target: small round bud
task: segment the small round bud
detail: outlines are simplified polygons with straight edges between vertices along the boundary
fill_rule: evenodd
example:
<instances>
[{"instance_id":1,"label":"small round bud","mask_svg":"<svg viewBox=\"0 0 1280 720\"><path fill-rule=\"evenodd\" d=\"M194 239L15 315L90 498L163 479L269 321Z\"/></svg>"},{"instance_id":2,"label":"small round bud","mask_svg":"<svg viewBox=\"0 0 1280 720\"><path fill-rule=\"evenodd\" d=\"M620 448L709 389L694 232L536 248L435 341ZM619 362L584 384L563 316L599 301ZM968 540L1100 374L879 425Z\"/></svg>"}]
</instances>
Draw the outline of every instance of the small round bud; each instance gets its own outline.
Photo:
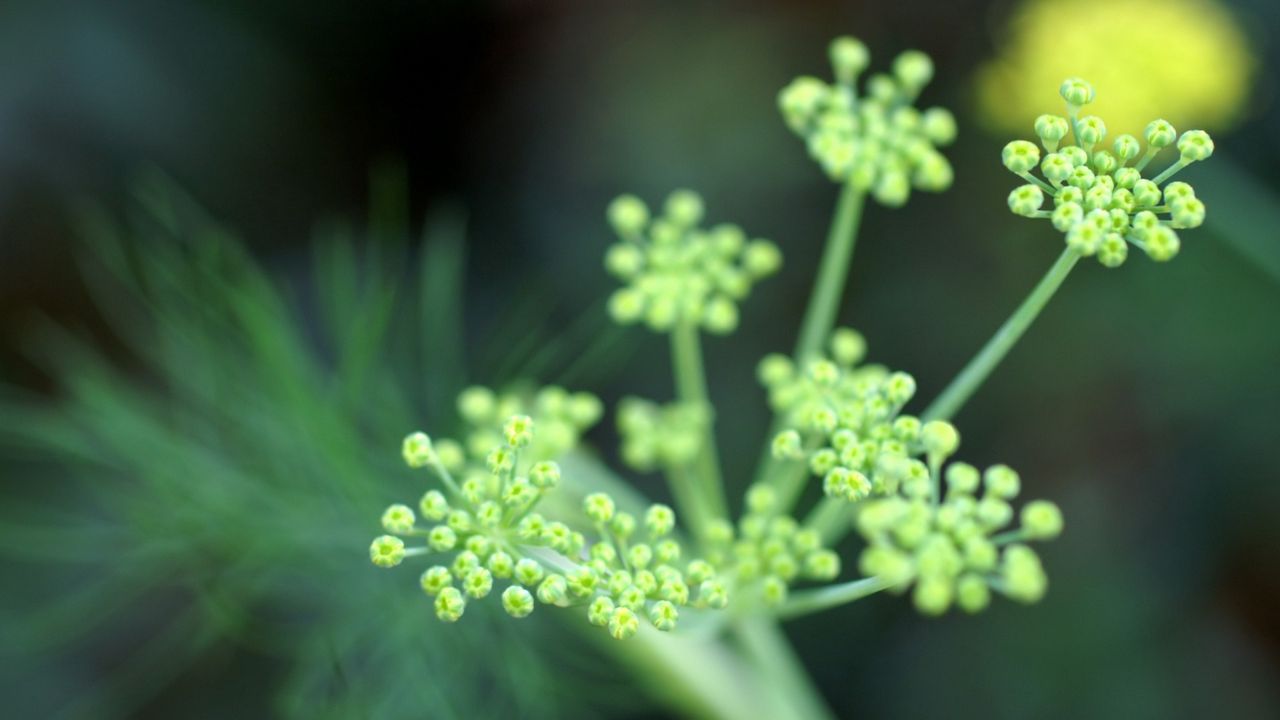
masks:
<instances>
[{"instance_id":1,"label":"small round bud","mask_svg":"<svg viewBox=\"0 0 1280 720\"><path fill-rule=\"evenodd\" d=\"M957 125L953 114L944 108L938 107L933 107L924 112L921 119L921 129L930 142L938 146L948 145L954 141L957 135Z\"/></svg>"},{"instance_id":2,"label":"small round bud","mask_svg":"<svg viewBox=\"0 0 1280 720\"><path fill-rule=\"evenodd\" d=\"M966 463L955 462L946 469L945 476L949 493L953 495L972 495L977 489L980 482L980 474L976 468Z\"/></svg>"},{"instance_id":3,"label":"small round bud","mask_svg":"<svg viewBox=\"0 0 1280 720\"><path fill-rule=\"evenodd\" d=\"M953 600L953 588L951 583L946 577L933 576L921 577L915 588L913 594L913 601L919 611L925 614L937 616L946 612Z\"/></svg>"},{"instance_id":4,"label":"small round bud","mask_svg":"<svg viewBox=\"0 0 1280 720\"><path fill-rule=\"evenodd\" d=\"M608 619L608 630L611 636L618 640L625 640L635 635L639 628L639 620L633 611L627 607L616 607Z\"/></svg>"},{"instance_id":5,"label":"small round bud","mask_svg":"<svg viewBox=\"0 0 1280 720\"><path fill-rule=\"evenodd\" d=\"M949 456L957 450L960 440L959 435L954 425L948 422L935 420L924 424L920 434L920 441L926 452L932 458L940 458Z\"/></svg>"},{"instance_id":6,"label":"small round bud","mask_svg":"<svg viewBox=\"0 0 1280 720\"><path fill-rule=\"evenodd\" d=\"M1091 160L1091 166L1097 175L1101 178L1107 177L1112 172L1117 169L1119 162L1113 154L1105 150L1100 150L1093 153Z\"/></svg>"},{"instance_id":7,"label":"small round bud","mask_svg":"<svg viewBox=\"0 0 1280 720\"><path fill-rule=\"evenodd\" d=\"M607 523L614 517L615 509L614 501L605 493L593 493L584 498L583 505L585 514L595 523Z\"/></svg>"},{"instance_id":8,"label":"small round bud","mask_svg":"<svg viewBox=\"0 0 1280 720\"><path fill-rule=\"evenodd\" d=\"M1158 186L1150 180L1144 179L1138 181L1134 184L1132 192L1136 207L1153 207L1159 204L1162 196L1161 192Z\"/></svg>"},{"instance_id":9,"label":"small round bud","mask_svg":"<svg viewBox=\"0 0 1280 720\"><path fill-rule=\"evenodd\" d=\"M419 468L427 466L435 461L435 456L430 437L423 432L416 432L407 436L402 443L402 455L407 465L412 468Z\"/></svg>"},{"instance_id":10,"label":"small round bud","mask_svg":"<svg viewBox=\"0 0 1280 720\"><path fill-rule=\"evenodd\" d=\"M739 315L737 307L733 301L723 296L717 296L707 304L703 321L703 325L709 332L720 335L729 334L737 328L739 321Z\"/></svg>"},{"instance_id":11,"label":"small round bud","mask_svg":"<svg viewBox=\"0 0 1280 720\"><path fill-rule=\"evenodd\" d=\"M761 590L762 598L765 604L770 607L777 607L781 605L786 601L788 594L787 584L782 578L775 575L769 575L764 577L761 583Z\"/></svg>"},{"instance_id":12,"label":"small round bud","mask_svg":"<svg viewBox=\"0 0 1280 720\"><path fill-rule=\"evenodd\" d=\"M909 90L917 91L925 85L932 79L934 71L932 60L922 52L914 50L909 50L898 55L893 64L893 71L898 80Z\"/></svg>"},{"instance_id":13,"label":"small round bud","mask_svg":"<svg viewBox=\"0 0 1280 720\"><path fill-rule=\"evenodd\" d=\"M1022 530L1028 539L1047 540L1055 538L1060 535L1063 527L1063 520L1061 512L1054 503L1042 500L1037 500L1024 505L1020 516Z\"/></svg>"},{"instance_id":14,"label":"small round bud","mask_svg":"<svg viewBox=\"0 0 1280 720\"><path fill-rule=\"evenodd\" d=\"M649 219L649 211L645 204L638 198L632 195L621 195L611 202L607 210L607 217L610 224L620 235L627 236L637 234L643 230Z\"/></svg>"},{"instance_id":15,"label":"small round bud","mask_svg":"<svg viewBox=\"0 0 1280 720\"><path fill-rule=\"evenodd\" d=\"M753 279L760 279L776 273L781 267L783 260L781 252L776 244L767 240L757 239L748 243L743 253L742 266Z\"/></svg>"},{"instance_id":16,"label":"small round bud","mask_svg":"<svg viewBox=\"0 0 1280 720\"><path fill-rule=\"evenodd\" d=\"M608 625L611 616L615 610L615 606L611 598L602 595L596 597L591 603L588 608L588 619L591 624L601 627Z\"/></svg>"},{"instance_id":17,"label":"small round bud","mask_svg":"<svg viewBox=\"0 0 1280 720\"><path fill-rule=\"evenodd\" d=\"M1176 256L1180 249L1180 241L1176 233L1170 228L1163 226L1157 226L1149 231L1144 239L1145 251L1152 260L1159 262L1165 262Z\"/></svg>"},{"instance_id":18,"label":"small round bud","mask_svg":"<svg viewBox=\"0 0 1280 720\"><path fill-rule=\"evenodd\" d=\"M544 578L537 588L537 599L544 604L554 604L561 605L566 602L567 590L567 582L564 576L557 574L551 574Z\"/></svg>"},{"instance_id":19,"label":"small round bud","mask_svg":"<svg viewBox=\"0 0 1280 720\"><path fill-rule=\"evenodd\" d=\"M621 288L612 293L608 302L608 311L611 318L616 322L623 325L627 325L637 322L645 315L646 305L644 294L631 288Z\"/></svg>"},{"instance_id":20,"label":"small round bud","mask_svg":"<svg viewBox=\"0 0 1280 720\"><path fill-rule=\"evenodd\" d=\"M714 609L723 609L728 603L728 596L727 591L723 584L719 581L714 579L709 579L700 584L698 592L698 603L703 606Z\"/></svg>"},{"instance_id":21,"label":"small round bud","mask_svg":"<svg viewBox=\"0 0 1280 720\"><path fill-rule=\"evenodd\" d=\"M530 558L523 558L516 563L515 569L513 575L514 579L519 583L527 587L531 587L538 584L543 578L544 572L542 565L536 561Z\"/></svg>"},{"instance_id":22,"label":"small round bud","mask_svg":"<svg viewBox=\"0 0 1280 720\"><path fill-rule=\"evenodd\" d=\"M401 504L393 504L386 509L381 518L382 527L389 533L402 534L408 534L414 529L415 519L414 513L408 506Z\"/></svg>"},{"instance_id":23,"label":"small round bud","mask_svg":"<svg viewBox=\"0 0 1280 720\"><path fill-rule=\"evenodd\" d=\"M1044 114L1035 119L1034 128L1036 133L1041 139L1046 149L1051 151L1056 149L1058 144L1069 133L1069 125L1067 119L1060 116Z\"/></svg>"},{"instance_id":24,"label":"small round bud","mask_svg":"<svg viewBox=\"0 0 1280 720\"><path fill-rule=\"evenodd\" d=\"M493 581L493 577L489 570L482 567L478 567L473 569L464 577L462 582L463 588L468 596L477 599L481 599L487 596L492 589Z\"/></svg>"},{"instance_id":25,"label":"small round bud","mask_svg":"<svg viewBox=\"0 0 1280 720\"><path fill-rule=\"evenodd\" d=\"M438 522L444 519L447 515L449 511L449 506L447 501L443 494L437 490L430 490L425 493L421 499L419 505L419 509L424 519Z\"/></svg>"},{"instance_id":26,"label":"small round bud","mask_svg":"<svg viewBox=\"0 0 1280 720\"><path fill-rule=\"evenodd\" d=\"M420 577L420 584L423 590L427 595L432 596L436 595L445 588L451 586L453 578L447 567L437 565L427 569Z\"/></svg>"},{"instance_id":27,"label":"small round bud","mask_svg":"<svg viewBox=\"0 0 1280 720\"><path fill-rule=\"evenodd\" d=\"M1204 203L1194 198L1176 200L1171 207L1171 218L1173 227L1180 229L1198 227L1203 223L1205 216L1205 208Z\"/></svg>"},{"instance_id":28,"label":"small round bud","mask_svg":"<svg viewBox=\"0 0 1280 720\"><path fill-rule=\"evenodd\" d=\"M990 593L987 585L980 575L966 574L959 579L956 585L956 604L967 613L976 613L986 608L990 600Z\"/></svg>"},{"instance_id":29,"label":"small round bud","mask_svg":"<svg viewBox=\"0 0 1280 720\"><path fill-rule=\"evenodd\" d=\"M1001 573L1005 588L1005 593L1012 599L1026 603L1033 603L1042 598L1047 587L1047 581L1040 560L1033 550L1024 545L1011 545L1005 551Z\"/></svg>"},{"instance_id":30,"label":"small round bud","mask_svg":"<svg viewBox=\"0 0 1280 720\"><path fill-rule=\"evenodd\" d=\"M493 392L487 388L476 386L465 389L458 397L457 402L459 413L465 421L474 425L482 425L493 419L493 414L496 402Z\"/></svg>"},{"instance_id":31,"label":"small round bud","mask_svg":"<svg viewBox=\"0 0 1280 720\"><path fill-rule=\"evenodd\" d=\"M610 529L618 539L625 541L633 535L636 527L636 522L635 518L632 514L625 512L617 512L610 523Z\"/></svg>"},{"instance_id":32,"label":"small round bud","mask_svg":"<svg viewBox=\"0 0 1280 720\"><path fill-rule=\"evenodd\" d=\"M1140 143L1134 136L1127 134L1122 134L1116 138L1113 144L1113 148L1115 155L1122 164L1127 162L1137 157L1141 150Z\"/></svg>"},{"instance_id":33,"label":"small round bud","mask_svg":"<svg viewBox=\"0 0 1280 720\"><path fill-rule=\"evenodd\" d=\"M827 581L835 579L840 574L840 558L834 551L823 549L809 553L804 559L804 569L806 577L816 580Z\"/></svg>"},{"instance_id":34,"label":"small round bud","mask_svg":"<svg viewBox=\"0 0 1280 720\"><path fill-rule=\"evenodd\" d=\"M1051 153L1045 156L1040 166L1041 170L1046 177L1055 184L1063 182L1069 178L1075 167L1068 158L1068 157L1060 153Z\"/></svg>"},{"instance_id":35,"label":"small round bud","mask_svg":"<svg viewBox=\"0 0 1280 720\"><path fill-rule=\"evenodd\" d=\"M1214 144L1208 133L1200 130L1191 130L1183 133L1178 141L1177 146L1183 162L1191 162L1204 160L1210 157L1214 150Z\"/></svg>"},{"instance_id":36,"label":"small round bud","mask_svg":"<svg viewBox=\"0 0 1280 720\"><path fill-rule=\"evenodd\" d=\"M1005 465L996 465L988 468L984 475L986 490L989 495L999 498L1008 499L1016 497L1020 490L1020 478L1017 472Z\"/></svg>"},{"instance_id":37,"label":"small round bud","mask_svg":"<svg viewBox=\"0 0 1280 720\"><path fill-rule=\"evenodd\" d=\"M649 545L641 543L633 545L627 550L627 557L630 564L633 568L647 568L653 560L653 550Z\"/></svg>"},{"instance_id":38,"label":"small round bud","mask_svg":"<svg viewBox=\"0 0 1280 720\"><path fill-rule=\"evenodd\" d=\"M1093 102L1096 95L1093 86L1083 79L1074 77L1064 80L1060 86L1059 92L1068 105L1081 106Z\"/></svg>"},{"instance_id":39,"label":"small round bud","mask_svg":"<svg viewBox=\"0 0 1280 720\"><path fill-rule=\"evenodd\" d=\"M460 591L453 587L446 587L437 595L434 605L437 617L443 622L455 622L461 618L465 610L466 600Z\"/></svg>"},{"instance_id":40,"label":"small round bud","mask_svg":"<svg viewBox=\"0 0 1280 720\"><path fill-rule=\"evenodd\" d=\"M464 577L473 569L480 565L480 561L476 554L468 550L464 550L455 556L454 561L450 567L452 573L457 577Z\"/></svg>"},{"instance_id":41,"label":"small round bud","mask_svg":"<svg viewBox=\"0 0 1280 720\"><path fill-rule=\"evenodd\" d=\"M842 83L851 83L869 65L869 53L865 44L855 38L847 36L837 37L830 45L829 56L837 79Z\"/></svg>"},{"instance_id":42,"label":"small round bud","mask_svg":"<svg viewBox=\"0 0 1280 720\"><path fill-rule=\"evenodd\" d=\"M533 421L528 415L514 415L509 418L504 426L504 435L508 445L514 448L526 447L533 440Z\"/></svg>"},{"instance_id":43,"label":"small round bud","mask_svg":"<svg viewBox=\"0 0 1280 720\"><path fill-rule=\"evenodd\" d=\"M504 579L513 576L515 562L511 556L504 551L498 550L489 555L486 565L488 569L494 577Z\"/></svg>"},{"instance_id":44,"label":"small round bud","mask_svg":"<svg viewBox=\"0 0 1280 720\"><path fill-rule=\"evenodd\" d=\"M619 243L610 247L605 256L605 268L612 274L623 279L632 279L644 269L645 259L643 251L634 245L625 243Z\"/></svg>"},{"instance_id":45,"label":"small round bud","mask_svg":"<svg viewBox=\"0 0 1280 720\"><path fill-rule=\"evenodd\" d=\"M534 598L526 589L518 585L512 585L504 590L501 597L504 610L513 618L523 618L531 614L534 608Z\"/></svg>"},{"instance_id":46,"label":"small round bud","mask_svg":"<svg viewBox=\"0 0 1280 720\"><path fill-rule=\"evenodd\" d=\"M370 547L370 558L373 564L379 567L386 568L394 567L400 564L405 556L405 549L404 542L399 538L387 535L376 537Z\"/></svg>"},{"instance_id":47,"label":"small round bud","mask_svg":"<svg viewBox=\"0 0 1280 720\"><path fill-rule=\"evenodd\" d=\"M866 352L866 342L861 334L851 328L838 328L832 332L830 343L832 356L836 363L846 367L855 365L862 360Z\"/></svg>"},{"instance_id":48,"label":"small round bud","mask_svg":"<svg viewBox=\"0 0 1280 720\"><path fill-rule=\"evenodd\" d=\"M1040 149L1032 143L1020 139L1007 143L1002 152L1002 161L1006 168L1017 174L1025 173L1034 168L1040 163Z\"/></svg>"},{"instance_id":49,"label":"small round bud","mask_svg":"<svg viewBox=\"0 0 1280 720\"><path fill-rule=\"evenodd\" d=\"M899 207L905 204L909 196L911 187L908 175L899 168L886 168L881 173L872 191L873 195L878 202L889 207Z\"/></svg>"},{"instance_id":50,"label":"small round bud","mask_svg":"<svg viewBox=\"0 0 1280 720\"><path fill-rule=\"evenodd\" d=\"M537 488L545 490L555 488L559 484L561 477L561 471L559 465L552 461L544 461L536 464L530 469L529 479Z\"/></svg>"},{"instance_id":51,"label":"small round bud","mask_svg":"<svg viewBox=\"0 0 1280 720\"><path fill-rule=\"evenodd\" d=\"M1091 222L1083 221L1074 225L1067 231L1066 240L1066 245L1084 256L1092 256L1099 250L1106 233Z\"/></svg>"},{"instance_id":52,"label":"small round bud","mask_svg":"<svg viewBox=\"0 0 1280 720\"><path fill-rule=\"evenodd\" d=\"M1076 133L1078 138L1083 145L1091 146L1102 141L1106 134L1106 129L1105 124L1102 119L1096 116L1086 116L1078 121L1076 127Z\"/></svg>"},{"instance_id":53,"label":"small round bud","mask_svg":"<svg viewBox=\"0 0 1280 720\"><path fill-rule=\"evenodd\" d=\"M1124 263L1128 253L1128 245L1123 236L1118 233L1112 232L1105 236L1097 254L1098 261L1104 266L1110 268L1118 267Z\"/></svg>"},{"instance_id":54,"label":"small round bud","mask_svg":"<svg viewBox=\"0 0 1280 720\"><path fill-rule=\"evenodd\" d=\"M689 228L696 226L702 219L704 210L702 198L695 192L685 189L673 191L667 198L664 205L664 213L666 217L680 227Z\"/></svg>"},{"instance_id":55,"label":"small round bud","mask_svg":"<svg viewBox=\"0 0 1280 720\"><path fill-rule=\"evenodd\" d=\"M773 457L778 460L798 460L803 458L802 441L798 432L794 430L788 430L780 433L772 440L771 451Z\"/></svg>"},{"instance_id":56,"label":"small round bud","mask_svg":"<svg viewBox=\"0 0 1280 720\"><path fill-rule=\"evenodd\" d=\"M1161 149L1173 144L1177 138L1177 134L1173 125L1162 119L1157 119L1148 124L1144 132L1145 140L1151 148Z\"/></svg>"},{"instance_id":57,"label":"small round bud","mask_svg":"<svg viewBox=\"0 0 1280 720\"><path fill-rule=\"evenodd\" d=\"M885 397L896 406L903 406L913 397L916 390L916 383L912 376L904 372L895 372L889 376L884 387Z\"/></svg>"},{"instance_id":58,"label":"small round bud","mask_svg":"<svg viewBox=\"0 0 1280 720\"><path fill-rule=\"evenodd\" d=\"M1084 216L1083 208L1079 204L1072 202L1068 202L1056 207L1051 216L1051 221L1054 227L1061 232L1068 232L1074 227L1081 222Z\"/></svg>"},{"instance_id":59,"label":"small round bud","mask_svg":"<svg viewBox=\"0 0 1280 720\"><path fill-rule=\"evenodd\" d=\"M649 612L649 618L654 627L661 631L669 631L674 630L678 621L679 614L677 608L673 603L666 600L661 600L654 603Z\"/></svg>"},{"instance_id":60,"label":"small round bud","mask_svg":"<svg viewBox=\"0 0 1280 720\"><path fill-rule=\"evenodd\" d=\"M748 513L759 515L767 514L773 511L777 503L777 494L773 487L765 484L755 484L748 489L745 499Z\"/></svg>"},{"instance_id":61,"label":"small round bud","mask_svg":"<svg viewBox=\"0 0 1280 720\"><path fill-rule=\"evenodd\" d=\"M654 504L649 507L645 514L644 521L645 526L650 536L655 538L664 536L671 532L675 523L675 513L669 506L661 504Z\"/></svg>"},{"instance_id":62,"label":"small round bud","mask_svg":"<svg viewBox=\"0 0 1280 720\"><path fill-rule=\"evenodd\" d=\"M1013 213L1025 217L1034 217L1044 203L1043 193L1037 185L1027 184L1014 189L1008 196L1008 206Z\"/></svg>"}]
</instances>

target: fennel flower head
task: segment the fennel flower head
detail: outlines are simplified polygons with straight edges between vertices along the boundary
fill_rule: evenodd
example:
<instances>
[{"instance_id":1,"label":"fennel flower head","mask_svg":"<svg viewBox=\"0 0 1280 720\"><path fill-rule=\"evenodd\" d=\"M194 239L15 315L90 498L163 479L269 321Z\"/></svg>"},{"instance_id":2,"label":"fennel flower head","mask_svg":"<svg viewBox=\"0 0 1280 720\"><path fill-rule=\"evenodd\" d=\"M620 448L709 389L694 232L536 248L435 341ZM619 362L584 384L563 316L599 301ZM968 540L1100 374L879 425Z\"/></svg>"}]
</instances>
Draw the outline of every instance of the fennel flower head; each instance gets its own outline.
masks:
<instances>
[{"instance_id":1,"label":"fennel flower head","mask_svg":"<svg viewBox=\"0 0 1280 720\"><path fill-rule=\"evenodd\" d=\"M1047 104L1057 100L1051 93L1063 77L1082 76L1109 90L1093 107L1119 133L1139 134L1151 117L1164 117L1176 126L1224 130L1238 122L1248 96L1255 60L1240 22L1216 0L1075 0L1066 6L1054 0L1026 0L1015 12L998 55L979 70L976 79L981 116L994 130L1011 131L1028 127Z\"/></svg>"}]
</instances>

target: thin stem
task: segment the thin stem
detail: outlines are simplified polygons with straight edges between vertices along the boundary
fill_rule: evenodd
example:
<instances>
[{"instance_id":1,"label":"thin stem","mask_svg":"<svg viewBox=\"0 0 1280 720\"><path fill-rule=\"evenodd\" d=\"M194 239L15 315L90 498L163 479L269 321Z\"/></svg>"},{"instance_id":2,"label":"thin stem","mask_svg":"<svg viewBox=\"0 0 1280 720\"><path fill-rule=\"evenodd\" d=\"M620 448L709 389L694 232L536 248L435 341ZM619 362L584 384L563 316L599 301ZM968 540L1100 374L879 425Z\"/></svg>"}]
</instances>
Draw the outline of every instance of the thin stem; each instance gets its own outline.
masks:
<instances>
[{"instance_id":1,"label":"thin stem","mask_svg":"<svg viewBox=\"0 0 1280 720\"><path fill-rule=\"evenodd\" d=\"M1043 309L1081 257L1076 250L1067 247L1024 301L980 351L922 414L922 420L950 419L958 412L1012 348Z\"/></svg>"},{"instance_id":2,"label":"thin stem","mask_svg":"<svg viewBox=\"0 0 1280 720\"><path fill-rule=\"evenodd\" d=\"M793 593L778 611L778 618L789 619L825 610L859 600L888 588L892 585L879 577L870 577L835 585Z\"/></svg>"},{"instance_id":3,"label":"thin stem","mask_svg":"<svg viewBox=\"0 0 1280 720\"><path fill-rule=\"evenodd\" d=\"M1190 162L1179 158L1178 161L1164 170L1151 181L1156 185L1159 186L1182 169L1188 166Z\"/></svg>"},{"instance_id":4,"label":"thin stem","mask_svg":"<svg viewBox=\"0 0 1280 720\"><path fill-rule=\"evenodd\" d=\"M677 396L680 402L701 408L706 414L707 419L701 451L698 456L694 475L695 483L703 502L702 509L686 508L685 512L702 512L719 517L727 517L727 506L714 432L715 417L706 387L705 374L697 326L685 323L674 328L671 334L672 358Z\"/></svg>"},{"instance_id":5,"label":"thin stem","mask_svg":"<svg viewBox=\"0 0 1280 720\"><path fill-rule=\"evenodd\" d=\"M824 496L805 519L804 523L805 527L816 530L822 538L824 545L832 545L840 540L851 527L850 514L850 506L847 500Z\"/></svg>"},{"instance_id":6,"label":"thin stem","mask_svg":"<svg viewBox=\"0 0 1280 720\"><path fill-rule=\"evenodd\" d=\"M855 247L865 196L863 191L848 183L843 188L819 267L819 273L803 321L795 352L796 359L802 361L817 353L833 328Z\"/></svg>"},{"instance_id":7,"label":"thin stem","mask_svg":"<svg viewBox=\"0 0 1280 720\"><path fill-rule=\"evenodd\" d=\"M776 688L775 701L782 704L778 707L756 709L756 716L761 717L819 720L833 717L780 628L771 618L742 618L733 628L745 652L757 669L757 676Z\"/></svg>"}]
</instances>

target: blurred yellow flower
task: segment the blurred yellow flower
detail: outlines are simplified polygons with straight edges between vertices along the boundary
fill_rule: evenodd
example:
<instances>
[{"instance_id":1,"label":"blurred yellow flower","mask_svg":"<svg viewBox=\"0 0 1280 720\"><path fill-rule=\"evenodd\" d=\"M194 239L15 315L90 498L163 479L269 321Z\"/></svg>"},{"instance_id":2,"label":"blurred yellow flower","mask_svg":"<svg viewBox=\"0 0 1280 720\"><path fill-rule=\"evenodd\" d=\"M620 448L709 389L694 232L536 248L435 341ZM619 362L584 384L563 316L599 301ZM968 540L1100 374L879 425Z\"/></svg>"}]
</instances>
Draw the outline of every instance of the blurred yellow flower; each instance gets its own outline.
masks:
<instances>
[{"instance_id":1,"label":"blurred yellow flower","mask_svg":"<svg viewBox=\"0 0 1280 720\"><path fill-rule=\"evenodd\" d=\"M1237 121L1243 109L1255 63L1242 27L1228 10L1211 0L1029 0L1014 13L1007 37L997 57L979 69L976 79L981 116L994 130L1009 131L1028 129L1044 108L1058 105L1056 90L1064 77L1088 77L1099 90L1092 111L1106 118L1113 135L1128 133L1139 135L1148 121L1162 117L1178 128L1227 129Z\"/></svg>"}]
</instances>

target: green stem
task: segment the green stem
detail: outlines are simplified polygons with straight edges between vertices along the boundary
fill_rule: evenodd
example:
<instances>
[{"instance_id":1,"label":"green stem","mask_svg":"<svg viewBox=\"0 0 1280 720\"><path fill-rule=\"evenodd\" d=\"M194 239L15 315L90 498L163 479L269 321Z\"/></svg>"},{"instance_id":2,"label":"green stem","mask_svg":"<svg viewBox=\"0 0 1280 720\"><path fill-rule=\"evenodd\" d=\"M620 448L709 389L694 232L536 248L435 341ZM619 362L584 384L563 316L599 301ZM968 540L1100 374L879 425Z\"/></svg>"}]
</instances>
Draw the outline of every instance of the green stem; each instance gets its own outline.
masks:
<instances>
[{"instance_id":1,"label":"green stem","mask_svg":"<svg viewBox=\"0 0 1280 720\"><path fill-rule=\"evenodd\" d=\"M851 183L845 185L841 194L819 267L819 273L802 324L802 329L796 345L795 358L802 361L818 353L834 326L854 250L864 202L865 194Z\"/></svg>"},{"instance_id":2,"label":"green stem","mask_svg":"<svg viewBox=\"0 0 1280 720\"><path fill-rule=\"evenodd\" d=\"M798 720L824 720L832 716L779 626L772 619L759 617L742 618L734 627L736 635L745 653L757 668L758 676L776 689L775 707L754 709L752 717L791 718Z\"/></svg>"},{"instance_id":3,"label":"green stem","mask_svg":"<svg viewBox=\"0 0 1280 720\"><path fill-rule=\"evenodd\" d=\"M695 325L684 323L674 328L671 334L672 359L678 400L682 403L696 406L706 412L707 419L701 451L698 456L694 476L696 485L703 501L701 510L691 509L695 513L703 511L715 517L727 517L727 506L714 432L715 420L713 407L710 402L706 386L704 366L701 351L698 330Z\"/></svg>"},{"instance_id":4,"label":"green stem","mask_svg":"<svg viewBox=\"0 0 1280 720\"><path fill-rule=\"evenodd\" d=\"M922 414L923 421L951 419L958 412L1025 332L1064 281L1081 256L1076 250L1067 247L1030 294L980 351Z\"/></svg>"},{"instance_id":5,"label":"green stem","mask_svg":"<svg viewBox=\"0 0 1280 720\"><path fill-rule=\"evenodd\" d=\"M805 527L818 531L822 538L824 545L833 545L840 540L851 527L850 512L851 508L848 501L841 499L824 496L806 518L804 522Z\"/></svg>"},{"instance_id":6,"label":"green stem","mask_svg":"<svg viewBox=\"0 0 1280 720\"><path fill-rule=\"evenodd\" d=\"M810 590L793 593L778 611L778 618L788 619L825 610L858 600L888 588L892 585L879 577L871 577Z\"/></svg>"}]
</instances>

